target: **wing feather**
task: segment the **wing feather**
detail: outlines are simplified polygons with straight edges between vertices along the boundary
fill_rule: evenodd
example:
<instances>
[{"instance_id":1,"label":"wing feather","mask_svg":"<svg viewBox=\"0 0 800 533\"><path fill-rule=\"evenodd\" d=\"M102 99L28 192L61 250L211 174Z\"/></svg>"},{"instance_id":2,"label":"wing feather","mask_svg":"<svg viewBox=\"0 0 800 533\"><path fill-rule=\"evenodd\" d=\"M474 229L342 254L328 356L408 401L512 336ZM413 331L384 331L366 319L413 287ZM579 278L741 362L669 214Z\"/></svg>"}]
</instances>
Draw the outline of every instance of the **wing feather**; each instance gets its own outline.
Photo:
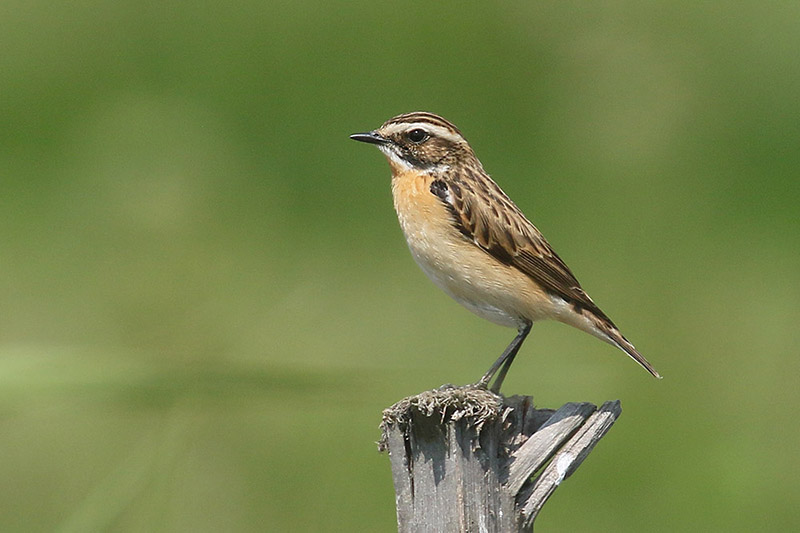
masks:
<instances>
[{"instance_id":1,"label":"wing feather","mask_svg":"<svg viewBox=\"0 0 800 533\"><path fill-rule=\"evenodd\" d=\"M575 277L565 263L555 252L540 232L494 182L484 180L482 176L471 175L473 183L455 179L447 181L451 194L441 199L452 212L454 225L461 233L500 262L515 267L552 293L580 308L585 308L612 327L613 323L599 308L583 290Z\"/></svg>"}]
</instances>

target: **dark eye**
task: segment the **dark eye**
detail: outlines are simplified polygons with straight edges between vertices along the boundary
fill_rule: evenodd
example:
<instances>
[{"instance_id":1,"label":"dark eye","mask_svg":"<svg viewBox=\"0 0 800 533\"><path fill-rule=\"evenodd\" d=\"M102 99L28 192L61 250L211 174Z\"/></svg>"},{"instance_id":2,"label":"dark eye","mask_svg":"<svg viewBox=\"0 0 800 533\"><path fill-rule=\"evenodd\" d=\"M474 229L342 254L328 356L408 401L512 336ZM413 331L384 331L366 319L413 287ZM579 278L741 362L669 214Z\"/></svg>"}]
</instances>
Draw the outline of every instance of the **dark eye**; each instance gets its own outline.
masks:
<instances>
[{"instance_id":1,"label":"dark eye","mask_svg":"<svg viewBox=\"0 0 800 533\"><path fill-rule=\"evenodd\" d=\"M420 143L427 139L428 135L426 131L418 128L419 129L414 129L409 132L407 136L409 140L415 143Z\"/></svg>"}]
</instances>

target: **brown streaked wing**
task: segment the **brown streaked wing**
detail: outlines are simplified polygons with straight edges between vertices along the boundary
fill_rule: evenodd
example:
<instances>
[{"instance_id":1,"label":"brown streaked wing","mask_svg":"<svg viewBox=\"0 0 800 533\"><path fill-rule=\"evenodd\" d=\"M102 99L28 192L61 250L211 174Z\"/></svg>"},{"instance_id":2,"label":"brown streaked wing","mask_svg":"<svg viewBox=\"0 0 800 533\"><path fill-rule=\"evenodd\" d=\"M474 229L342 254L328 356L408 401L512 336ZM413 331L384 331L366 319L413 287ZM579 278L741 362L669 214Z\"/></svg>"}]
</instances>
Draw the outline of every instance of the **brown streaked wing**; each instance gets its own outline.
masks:
<instances>
[{"instance_id":1,"label":"brown streaked wing","mask_svg":"<svg viewBox=\"0 0 800 533\"><path fill-rule=\"evenodd\" d=\"M573 304L588 310L614 328L612 321L605 315L582 289L578 281L564 262L553 250L540 232L496 185L485 177L472 174L468 180L456 178L448 183L451 193L451 201L444 200L454 216L454 223L461 233L500 262L513 266L553 293Z\"/></svg>"}]
</instances>

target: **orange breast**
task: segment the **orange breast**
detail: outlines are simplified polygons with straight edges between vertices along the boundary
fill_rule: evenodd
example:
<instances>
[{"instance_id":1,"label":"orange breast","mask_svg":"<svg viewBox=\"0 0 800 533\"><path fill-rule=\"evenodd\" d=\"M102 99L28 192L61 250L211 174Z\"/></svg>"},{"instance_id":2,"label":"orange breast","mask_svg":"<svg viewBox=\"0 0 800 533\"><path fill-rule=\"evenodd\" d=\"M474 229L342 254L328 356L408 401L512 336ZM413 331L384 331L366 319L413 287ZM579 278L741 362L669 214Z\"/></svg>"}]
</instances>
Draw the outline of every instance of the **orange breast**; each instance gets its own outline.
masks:
<instances>
[{"instance_id":1,"label":"orange breast","mask_svg":"<svg viewBox=\"0 0 800 533\"><path fill-rule=\"evenodd\" d=\"M451 221L450 214L439 198L430 193L430 185L433 179L430 175L414 171L394 175L392 181L392 189L394 204L402 229L408 239L415 239L428 240L435 234L440 238L444 238L454 231Z\"/></svg>"}]
</instances>

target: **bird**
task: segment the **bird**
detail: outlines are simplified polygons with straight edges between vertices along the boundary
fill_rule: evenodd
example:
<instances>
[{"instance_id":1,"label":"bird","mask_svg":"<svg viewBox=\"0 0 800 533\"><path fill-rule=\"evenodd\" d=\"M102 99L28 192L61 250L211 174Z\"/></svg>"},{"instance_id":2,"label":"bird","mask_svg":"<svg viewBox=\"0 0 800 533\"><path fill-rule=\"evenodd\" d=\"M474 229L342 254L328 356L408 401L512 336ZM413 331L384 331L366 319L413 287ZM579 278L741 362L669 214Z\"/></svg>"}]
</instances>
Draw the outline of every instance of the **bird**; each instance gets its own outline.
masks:
<instances>
[{"instance_id":1,"label":"bird","mask_svg":"<svg viewBox=\"0 0 800 533\"><path fill-rule=\"evenodd\" d=\"M541 233L486 172L467 140L453 123L436 114L421 111L397 115L370 132L350 134L352 140L376 145L387 159L391 170L391 187L394 207L412 256L424 273L449 296L477 315L499 325L517 328L517 335L475 385L484 388L495 378L490 390L497 394L513 361L535 322L550 319L567 324L592 335L620 349L657 378L661 376L624 336L608 316L597 306Z\"/></svg>"}]
</instances>

